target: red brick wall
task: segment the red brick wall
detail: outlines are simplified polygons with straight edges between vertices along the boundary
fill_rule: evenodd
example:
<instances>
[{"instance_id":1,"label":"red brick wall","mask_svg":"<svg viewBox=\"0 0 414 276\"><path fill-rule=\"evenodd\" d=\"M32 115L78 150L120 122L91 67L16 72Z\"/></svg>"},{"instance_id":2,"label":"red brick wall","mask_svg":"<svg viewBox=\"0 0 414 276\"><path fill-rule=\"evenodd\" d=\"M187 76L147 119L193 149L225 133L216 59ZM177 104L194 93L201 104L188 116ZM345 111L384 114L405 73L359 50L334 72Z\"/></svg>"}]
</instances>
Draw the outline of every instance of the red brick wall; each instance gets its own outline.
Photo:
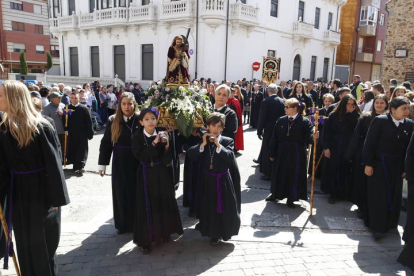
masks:
<instances>
[{"instance_id":1,"label":"red brick wall","mask_svg":"<svg viewBox=\"0 0 414 276\"><path fill-rule=\"evenodd\" d=\"M27 2L23 2L23 11L26 12L33 13L34 11L34 5L31 3Z\"/></svg>"}]
</instances>

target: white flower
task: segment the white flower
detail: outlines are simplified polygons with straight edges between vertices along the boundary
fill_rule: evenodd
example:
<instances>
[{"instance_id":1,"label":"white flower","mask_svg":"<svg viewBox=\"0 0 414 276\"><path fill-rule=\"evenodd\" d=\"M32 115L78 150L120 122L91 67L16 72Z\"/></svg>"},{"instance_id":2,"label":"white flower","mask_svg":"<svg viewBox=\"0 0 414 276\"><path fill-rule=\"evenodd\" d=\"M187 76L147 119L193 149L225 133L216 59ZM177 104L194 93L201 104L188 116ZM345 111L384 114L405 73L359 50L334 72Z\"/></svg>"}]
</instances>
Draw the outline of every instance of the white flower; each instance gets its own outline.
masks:
<instances>
[{"instance_id":1,"label":"white flower","mask_svg":"<svg viewBox=\"0 0 414 276\"><path fill-rule=\"evenodd\" d=\"M169 92L170 90L169 86L168 88L167 86L165 89L166 92Z\"/></svg>"}]
</instances>

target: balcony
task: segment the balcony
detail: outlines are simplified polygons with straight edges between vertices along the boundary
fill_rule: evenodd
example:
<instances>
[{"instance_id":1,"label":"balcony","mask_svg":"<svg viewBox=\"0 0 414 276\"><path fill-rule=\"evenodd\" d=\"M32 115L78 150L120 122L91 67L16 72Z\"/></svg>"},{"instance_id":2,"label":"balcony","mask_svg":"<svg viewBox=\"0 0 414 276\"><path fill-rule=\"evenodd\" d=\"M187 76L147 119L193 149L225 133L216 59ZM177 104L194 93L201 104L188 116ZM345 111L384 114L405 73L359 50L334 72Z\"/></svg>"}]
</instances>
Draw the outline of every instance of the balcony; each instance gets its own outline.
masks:
<instances>
[{"instance_id":1,"label":"balcony","mask_svg":"<svg viewBox=\"0 0 414 276\"><path fill-rule=\"evenodd\" d=\"M313 33L314 25L310 24L300 21L293 23L293 35L295 39L297 39L301 40L301 39L305 40L310 39L313 37Z\"/></svg>"},{"instance_id":2,"label":"balcony","mask_svg":"<svg viewBox=\"0 0 414 276\"><path fill-rule=\"evenodd\" d=\"M98 26L108 26L125 25L129 20L129 8L117 7L119 8L115 8L100 10L95 11L95 24Z\"/></svg>"},{"instance_id":3,"label":"balcony","mask_svg":"<svg viewBox=\"0 0 414 276\"><path fill-rule=\"evenodd\" d=\"M362 53L357 53L356 56L356 61L361 62L368 62L372 63L373 61L373 54L371 53L360 52Z\"/></svg>"},{"instance_id":4,"label":"balcony","mask_svg":"<svg viewBox=\"0 0 414 276\"><path fill-rule=\"evenodd\" d=\"M328 44L336 46L340 44L341 40L341 34L338 32L337 32L330 30L326 30L328 31L324 31L324 41L327 45Z\"/></svg>"},{"instance_id":5,"label":"balcony","mask_svg":"<svg viewBox=\"0 0 414 276\"><path fill-rule=\"evenodd\" d=\"M239 2L230 5L230 18L231 22L237 24L242 25L248 27L256 26L258 23L258 8Z\"/></svg>"},{"instance_id":6,"label":"balcony","mask_svg":"<svg viewBox=\"0 0 414 276\"><path fill-rule=\"evenodd\" d=\"M324 1L329 3L330 4L337 6L340 6L341 7L347 3L347 0L324 0ZM370 0L372 1L374 0Z\"/></svg>"},{"instance_id":7,"label":"balcony","mask_svg":"<svg viewBox=\"0 0 414 276\"><path fill-rule=\"evenodd\" d=\"M170 22L177 21L189 21L194 19L195 17L195 0L180 0L182 1L164 2L161 5L161 7L160 20L166 22L166 21Z\"/></svg>"},{"instance_id":8,"label":"balcony","mask_svg":"<svg viewBox=\"0 0 414 276\"><path fill-rule=\"evenodd\" d=\"M135 24L144 24L156 21L156 6L152 3L150 3L150 4L142 6L134 7L130 7L129 16L129 22Z\"/></svg>"},{"instance_id":9,"label":"balcony","mask_svg":"<svg viewBox=\"0 0 414 276\"><path fill-rule=\"evenodd\" d=\"M369 25L359 26L359 35L364 36L375 36L376 34L376 24L372 25Z\"/></svg>"},{"instance_id":10,"label":"balcony","mask_svg":"<svg viewBox=\"0 0 414 276\"><path fill-rule=\"evenodd\" d=\"M58 25L59 31L67 31L74 30L78 25L78 17L74 14L70 16L58 17Z\"/></svg>"}]
</instances>

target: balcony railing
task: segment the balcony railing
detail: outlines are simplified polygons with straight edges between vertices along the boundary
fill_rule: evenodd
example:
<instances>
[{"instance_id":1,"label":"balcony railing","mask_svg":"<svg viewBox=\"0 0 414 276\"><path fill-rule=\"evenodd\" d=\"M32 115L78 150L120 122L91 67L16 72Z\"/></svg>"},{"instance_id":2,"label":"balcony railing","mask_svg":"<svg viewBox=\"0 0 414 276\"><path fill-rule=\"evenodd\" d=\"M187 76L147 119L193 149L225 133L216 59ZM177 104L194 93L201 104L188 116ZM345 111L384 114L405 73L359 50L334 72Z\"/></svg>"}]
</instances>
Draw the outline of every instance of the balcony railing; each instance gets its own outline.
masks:
<instances>
[{"instance_id":1,"label":"balcony railing","mask_svg":"<svg viewBox=\"0 0 414 276\"><path fill-rule=\"evenodd\" d=\"M194 0L182 0L180 1L166 2L162 3L161 18L161 20L166 21L171 21L184 20L195 17L195 13L193 11Z\"/></svg>"},{"instance_id":2,"label":"balcony railing","mask_svg":"<svg viewBox=\"0 0 414 276\"><path fill-rule=\"evenodd\" d=\"M335 45L339 45L341 41L340 38L341 38L341 34L338 32L337 32L330 30L326 30L328 31L324 31L324 40L326 43Z\"/></svg>"},{"instance_id":3,"label":"balcony railing","mask_svg":"<svg viewBox=\"0 0 414 276\"><path fill-rule=\"evenodd\" d=\"M151 3L152 4L142 6L134 7L130 7L129 14L129 22L134 23L140 23L138 22L147 23L148 21L152 21L156 20L155 11L155 5Z\"/></svg>"},{"instance_id":4,"label":"balcony railing","mask_svg":"<svg viewBox=\"0 0 414 276\"><path fill-rule=\"evenodd\" d=\"M239 3L231 4L230 7L230 15L232 20L237 20L238 22L249 23L257 24L258 20L258 8L238 2Z\"/></svg>"},{"instance_id":5,"label":"balcony railing","mask_svg":"<svg viewBox=\"0 0 414 276\"><path fill-rule=\"evenodd\" d=\"M313 32L314 26L311 24L306 23L299 21L293 23L293 35L298 37L301 38L312 38L313 36Z\"/></svg>"},{"instance_id":6,"label":"balcony railing","mask_svg":"<svg viewBox=\"0 0 414 276\"><path fill-rule=\"evenodd\" d=\"M86 27L94 27L95 25L95 13L90 13L88 14L81 14L79 17L79 27L83 28Z\"/></svg>"},{"instance_id":7,"label":"balcony railing","mask_svg":"<svg viewBox=\"0 0 414 276\"><path fill-rule=\"evenodd\" d=\"M59 29L62 30L70 30L76 28L78 23L78 17L75 15L70 15L72 16L58 17L58 21Z\"/></svg>"},{"instance_id":8,"label":"balcony railing","mask_svg":"<svg viewBox=\"0 0 414 276\"><path fill-rule=\"evenodd\" d=\"M203 11L214 12L220 12L220 13L225 11L225 5L226 1L224 0L203 0L203 4L202 2L203 7Z\"/></svg>"},{"instance_id":9,"label":"balcony railing","mask_svg":"<svg viewBox=\"0 0 414 276\"><path fill-rule=\"evenodd\" d=\"M129 18L129 8L125 8L120 7L116 8L102 10L99 10L94 12L96 17L95 22L98 25L108 25L119 24L119 23L123 24L128 22Z\"/></svg>"}]
</instances>

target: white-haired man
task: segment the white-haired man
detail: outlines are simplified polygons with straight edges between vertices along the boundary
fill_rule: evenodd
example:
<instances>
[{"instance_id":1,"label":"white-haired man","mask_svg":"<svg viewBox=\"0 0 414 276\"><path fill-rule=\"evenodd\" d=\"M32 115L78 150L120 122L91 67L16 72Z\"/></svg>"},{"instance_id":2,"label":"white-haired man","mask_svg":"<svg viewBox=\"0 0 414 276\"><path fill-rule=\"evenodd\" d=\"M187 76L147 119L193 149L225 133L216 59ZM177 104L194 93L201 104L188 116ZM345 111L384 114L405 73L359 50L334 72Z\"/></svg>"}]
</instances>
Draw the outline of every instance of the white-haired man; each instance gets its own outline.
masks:
<instances>
[{"instance_id":1,"label":"white-haired man","mask_svg":"<svg viewBox=\"0 0 414 276\"><path fill-rule=\"evenodd\" d=\"M72 92L72 87L68 86L67 86L63 88L63 95L61 101L65 106L70 104L70 100Z\"/></svg>"}]
</instances>

